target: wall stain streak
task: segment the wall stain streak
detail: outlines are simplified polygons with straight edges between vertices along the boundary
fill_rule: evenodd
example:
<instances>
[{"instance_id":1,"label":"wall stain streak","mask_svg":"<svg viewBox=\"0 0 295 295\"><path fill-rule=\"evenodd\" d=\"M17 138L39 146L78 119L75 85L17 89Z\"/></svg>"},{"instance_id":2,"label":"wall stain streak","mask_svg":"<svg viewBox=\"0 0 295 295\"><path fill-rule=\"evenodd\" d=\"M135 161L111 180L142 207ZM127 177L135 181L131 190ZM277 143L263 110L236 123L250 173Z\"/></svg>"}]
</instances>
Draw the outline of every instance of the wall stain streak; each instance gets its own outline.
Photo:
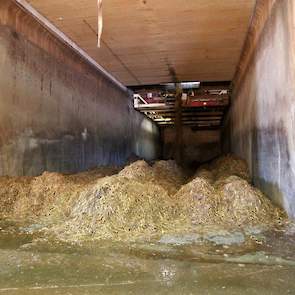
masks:
<instances>
[{"instance_id":1,"label":"wall stain streak","mask_svg":"<svg viewBox=\"0 0 295 295\"><path fill-rule=\"evenodd\" d=\"M259 1L269 8L264 10L263 22L254 21L258 27L251 31L250 40L257 40L252 45L252 50L247 49L242 56L242 70L238 71L233 90L233 101L227 122L226 134L230 136L230 142L226 145L232 151L248 161L254 181L266 194L278 204L285 208L290 217L295 217L295 119L295 25L295 4L293 0L275 1ZM256 15L261 15L261 10Z\"/></svg>"},{"instance_id":2,"label":"wall stain streak","mask_svg":"<svg viewBox=\"0 0 295 295\"><path fill-rule=\"evenodd\" d=\"M76 52L62 42L49 32L33 18L12 1L8 0L0 0L0 68L6 70L0 72L0 175L37 175L45 171L76 172L100 165L122 165L134 154L150 160L158 157L158 148L159 132L157 126L151 121L133 109L130 94L119 87L83 58Z\"/></svg>"}]
</instances>

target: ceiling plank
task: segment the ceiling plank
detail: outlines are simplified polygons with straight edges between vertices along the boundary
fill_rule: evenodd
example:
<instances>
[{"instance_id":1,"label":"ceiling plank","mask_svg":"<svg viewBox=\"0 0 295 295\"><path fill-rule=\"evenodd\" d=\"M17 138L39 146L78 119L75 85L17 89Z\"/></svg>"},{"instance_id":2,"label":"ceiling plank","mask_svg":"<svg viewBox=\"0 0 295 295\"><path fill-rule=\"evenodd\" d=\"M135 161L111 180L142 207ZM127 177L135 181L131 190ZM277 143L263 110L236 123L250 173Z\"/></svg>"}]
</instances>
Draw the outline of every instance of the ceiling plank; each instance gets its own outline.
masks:
<instances>
[{"instance_id":1,"label":"ceiling plank","mask_svg":"<svg viewBox=\"0 0 295 295\"><path fill-rule=\"evenodd\" d=\"M103 1L103 8L104 28L101 48L97 48L97 11L97 0L27 0L31 5L76 43L108 71L126 85L139 85L172 82L174 78L171 74L171 70L176 73L176 78L181 81L219 81L232 80L240 55L256 0L168 0L111 0Z\"/></svg>"}]
</instances>

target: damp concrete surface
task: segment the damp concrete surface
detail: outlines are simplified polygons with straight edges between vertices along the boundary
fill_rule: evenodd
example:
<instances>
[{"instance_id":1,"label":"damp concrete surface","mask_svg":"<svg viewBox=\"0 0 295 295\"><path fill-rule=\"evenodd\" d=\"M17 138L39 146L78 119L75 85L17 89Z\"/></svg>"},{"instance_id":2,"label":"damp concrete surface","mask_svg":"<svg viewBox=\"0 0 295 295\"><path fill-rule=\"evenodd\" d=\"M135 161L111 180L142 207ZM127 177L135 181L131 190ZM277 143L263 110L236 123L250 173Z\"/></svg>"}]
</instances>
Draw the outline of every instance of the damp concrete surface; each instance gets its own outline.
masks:
<instances>
[{"instance_id":1,"label":"damp concrete surface","mask_svg":"<svg viewBox=\"0 0 295 295\"><path fill-rule=\"evenodd\" d=\"M287 228L270 232L262 232L258 229L253 228L246 232L211 231L207 234L190 234L164 235L156 241L132 243L101 241L70 243L49 240L43 237L37 237L38 225L31 227L5 220L1 220L0 227L0 294L63 294L208 294L212 295L219 294L295 294L295 227L291 226Z\"/></svg>"}]
</instances>

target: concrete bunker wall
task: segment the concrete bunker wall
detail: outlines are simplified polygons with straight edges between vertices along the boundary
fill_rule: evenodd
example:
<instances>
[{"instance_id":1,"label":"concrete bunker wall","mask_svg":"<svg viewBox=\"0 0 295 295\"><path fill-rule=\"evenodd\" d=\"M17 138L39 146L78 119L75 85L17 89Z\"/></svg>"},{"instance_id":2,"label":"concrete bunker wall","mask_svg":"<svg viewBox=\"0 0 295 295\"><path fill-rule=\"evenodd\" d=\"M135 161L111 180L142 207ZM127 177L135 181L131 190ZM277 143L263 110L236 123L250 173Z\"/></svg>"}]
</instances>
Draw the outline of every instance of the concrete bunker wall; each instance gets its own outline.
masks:
<instances>
[{"instance_id":1,"label":"concrete bunker wall","mask_svg":"<svg viewBox=\"0 0 295 295\"><path fill-rule=\"evenodd\" d=\"M233 86L232 106L229 115L225 137L229 139L228 146L231 151L247 160L255 185L261 189L278 204L285 208L291 217L295 217L295 99L295 48L294 35L295 5L293 0L286 0L282 1L258 1L257 7L246 43L239 68Z\"/></svg>"},{"instance_id":2,"label":"concrete bunker wall","mask_svg":"<svg viewBox=\"0 0 295 295\"><path fill-rule=\"evenodd\" d=\"M151 160L158 156L159 131L156 125L144 116L133 110L130 94L123 88L118 87L115 83L76 52L43 27L40 23L11 0L1 0L0 5L0 161L0 175L37 175L44 171L77 172L98 165L123 165L132 154Z\"/></svg>"}]
</instances>

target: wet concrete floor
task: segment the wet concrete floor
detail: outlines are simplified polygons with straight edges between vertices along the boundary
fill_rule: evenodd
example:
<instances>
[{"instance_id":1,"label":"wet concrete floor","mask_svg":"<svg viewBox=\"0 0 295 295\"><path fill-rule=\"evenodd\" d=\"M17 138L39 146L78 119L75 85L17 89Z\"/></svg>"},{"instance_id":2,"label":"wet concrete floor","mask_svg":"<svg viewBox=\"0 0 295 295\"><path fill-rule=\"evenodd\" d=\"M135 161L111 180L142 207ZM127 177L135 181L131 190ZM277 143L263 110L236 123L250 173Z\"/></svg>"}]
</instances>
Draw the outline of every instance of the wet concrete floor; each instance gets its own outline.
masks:
<instances>
[{"instance_id":1,"label":"wet concrete floor","mask_svg":"<svg viewBox=\"0 0 295 295\"><path fill-rule=\"evenodd\" d=\"M201 237L195 234L175 235L166 235L153 242L130 243L116 242L86 242L78 244L71 244L54 241L50 241L32 233L33 228L27 228L18 224L6 221L1 221L0 226L0 294L64 294L201 294L295 294L295 228L291 226L285 230L263 233L253 230L248 236L243 233L212 232L208 235Z\"/></svg>"}]
</instances>

